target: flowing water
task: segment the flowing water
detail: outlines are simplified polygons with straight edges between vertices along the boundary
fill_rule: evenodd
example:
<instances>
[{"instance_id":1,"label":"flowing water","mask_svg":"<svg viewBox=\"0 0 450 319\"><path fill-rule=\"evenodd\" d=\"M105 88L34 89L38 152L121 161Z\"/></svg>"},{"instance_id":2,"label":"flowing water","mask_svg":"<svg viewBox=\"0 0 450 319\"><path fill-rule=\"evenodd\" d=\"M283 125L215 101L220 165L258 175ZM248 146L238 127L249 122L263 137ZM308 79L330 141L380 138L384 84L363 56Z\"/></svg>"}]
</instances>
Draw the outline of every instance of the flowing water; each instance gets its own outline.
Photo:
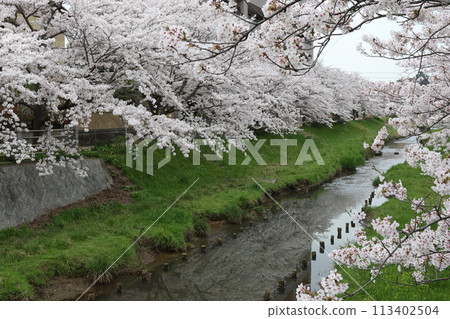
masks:
<instances>
[{"instance_id":1,"label":"flowing water","mask_svg":"<svg viewBox=\"0 0 450 319\"><path fill-rule=\"evenodd\" d=\"M208 249L205 253L195 252L184 261L180 260L171 264L169 270L163 270L160 266L154 267L146 281L136 278L121 278L122 288L120 294L112 288L96 300L262 300L266 290L271 291L271 300L295 300L295 289L299 282L310 284L313 290L317 288L322 276L327 275L334 263L327 257L327 253L353 239L351 234L354 229L350 226L349 234L345 231L346 223L351 223L347 211L351 209L360 210L374 189L371 181L380 174L373 170L374 165L381 171L385 171L391 167L404 161L402 148L412 140L391 143L383 149L383 155L369 160L353 174L337 178L306 197L294 193L279 202L285 211L268 214L268 219L238 230L237 226L227 226L214 229L208 239L210 243L219 237L228 238L234 232L238 232L236 238L225 240L222 245ZM278 290L278 283L281 278L286 282L284 291ZM319 247L320 240L325 243L325 251L321 253ZM342 228L342 239L337 238L337 227ZM380 205L384 200L375 198L372 205ZM332 234L335 238L334 246L329 242ZM311 259L312 252L316 252L316 260ZM303 259L307 261L307 268L302 265ZM291 274L294 269L297 273L296 277Z\"/></svg>"}]
</instances>

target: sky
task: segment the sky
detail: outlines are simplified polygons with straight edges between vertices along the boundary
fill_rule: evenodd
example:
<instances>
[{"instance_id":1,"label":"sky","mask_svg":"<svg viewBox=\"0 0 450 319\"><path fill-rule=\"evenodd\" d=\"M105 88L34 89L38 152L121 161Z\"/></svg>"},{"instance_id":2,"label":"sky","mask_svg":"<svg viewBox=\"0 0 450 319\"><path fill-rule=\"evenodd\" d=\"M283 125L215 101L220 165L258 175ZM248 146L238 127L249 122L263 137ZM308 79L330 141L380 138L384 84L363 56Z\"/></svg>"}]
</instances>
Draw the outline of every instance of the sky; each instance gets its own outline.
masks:
<instances>
[{"instance_id":1,"label":"sky","mask_svg":"<svg viewBox=\"0 0 450 319\"><path fill-rule=\"evenodd\" d=\"M357 51L356 47L362 40L362 36L366 34L375 35L382 39L389 39L391 30L398 29L397 23L384 19L380 19L365 25L362 29L346 35L336 37L331 40L320 59L326 65L338 68L347 72L356 73L370 80L377 81L383 81L387 82L397 80L403 75L407 74L402 67L397 66L394 61L380 58L373 58L367 57Z\"/></svg>"}]
</instances>

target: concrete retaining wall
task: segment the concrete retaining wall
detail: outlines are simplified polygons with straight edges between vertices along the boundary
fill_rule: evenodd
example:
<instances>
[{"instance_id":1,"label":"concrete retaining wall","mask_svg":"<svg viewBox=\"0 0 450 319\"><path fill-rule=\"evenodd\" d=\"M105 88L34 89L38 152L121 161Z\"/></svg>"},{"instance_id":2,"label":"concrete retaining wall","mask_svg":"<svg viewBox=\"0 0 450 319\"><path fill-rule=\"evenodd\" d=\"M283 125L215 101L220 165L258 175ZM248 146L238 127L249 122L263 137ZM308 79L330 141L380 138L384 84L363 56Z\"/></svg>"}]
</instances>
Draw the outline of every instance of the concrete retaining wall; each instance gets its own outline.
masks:
<instances>
[{"instance_id":1,"label":"concrete retaining wall","mask_svg":"<svg viewBox=\"0 0 450 319\"><path fill-rule=\"evenodd\" d=\"M48 210L67 205L83 199L89 195L97 193L111 186L112 180L102 160L98 159L88 159L84 161L89 169L89 176L85 178L77 177L72 170L58 167L55 167L53 175L47 176L39 176L34 164L8 165L0 165L0 229L19 225L26 222L31 221L37 217L45 214Z\"/></svg>"}]
</instances>

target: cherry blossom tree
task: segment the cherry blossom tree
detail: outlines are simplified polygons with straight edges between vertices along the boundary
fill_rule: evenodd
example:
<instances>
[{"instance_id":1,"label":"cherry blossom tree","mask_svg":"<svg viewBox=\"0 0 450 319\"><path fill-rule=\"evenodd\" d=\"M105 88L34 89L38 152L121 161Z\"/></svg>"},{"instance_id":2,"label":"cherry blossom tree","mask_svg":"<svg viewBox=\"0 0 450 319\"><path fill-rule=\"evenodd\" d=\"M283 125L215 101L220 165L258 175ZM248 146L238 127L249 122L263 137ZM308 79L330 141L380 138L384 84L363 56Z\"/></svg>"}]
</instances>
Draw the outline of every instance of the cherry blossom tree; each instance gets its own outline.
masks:
<instances>
[{"instance_id":1,"label":"cherry blossom tree","mask_svg":"<svg viewBox=\"0 0 450 319\"><path fill-rule=\"evenodd\" d=\"M370 239L364 228L356 233L357 242L330 254L337 264L371 271L373 278L356 291L351 293L336 270L321 282L323 289L314 294L301 285L298 290L298 299L340 299L343 294L352 295L380 277L385 267L394 265L411 274L411 285L449 279L442 275L449 265L450 242L448 233L450 174L449 159L441 155L449 151L449 132L447 128L449 115L449 23L448 0L270 0L262 7L263 19L241 15L235 1L218 1L176 0L172 1L142 0L123 1L115 0L1 0L0 8L0 152L20 162L26 159L33 160L37 151L46 153L37 165L43 174L51 174L53 165L66 165L85 175L79 150L72 136L76 127L87 128L94 113L110 112L123 118L136 131L136 137L156 140L159 147L177 148L186 156L194 147L193 138L198 137L225 142L231 138L256 138L255 131L262 129L276 133L292 132L298 129L298 119L328 125L366 114L378 114L380 101L388 100L387 109L394 116L389 122L403 135L417 135L422 144L407 149L407 161L435 179L433 190L443 197L438 204L427 203L427 198L410 200L401 182L384 182L377 190L377 194L411 202L412 222L401 227L392 216L367 222L363 213L351 213L354 219L380 236ZM427 82L419 76L389 84L369 85L355 76L321 66L318 60L332 37L352 32L377 19L392 19L403 27L388 42L369 36L361 48L366 54L393 59L418 74L427 74ZM33 147L18 138L18 131L42 127L46 131ZM387 132L382 129L371 147L375 152L381 149ZM65 47L56 47L54 37L65 36ZM54 128L63 128L64 139L52 137ZM130 99L126 92L135 92L139 99ZM175 113L174 119L165 115ZM29 120L24 114L33 114Z\"/></svg>"},{"instance_id":2,"label":"cherry blossom tree","mask_svg":"<svg viewBox=\"0 0 450 319\"><path fill-rule=\"evenodd\" d=\"M285 74L263 56L256 57L246 54L255 50L255 44L248 42L236 47L231 62L225 54L210 62L194 61L185 63L192 48L198 53L206 49L185 41L186 34L193 34L200 42L209 43L211 36L226 40L234 31L228 28L229 23L241 24L241 17L223 15L213 6L193 0L159 1L77 0L57 1L35 0L5 0L0 2L0 106L0 152L20 162L27 158L33 160L37 151L44 152L46 156L38 162L38 167L43 174L51 174L53 165L67 165L86 175L73 133L76 128L86 129L94 113L110 112L123 118L136 131L136 137L156 140L159 147L177 147L185 156L194 148L193 137L200 137L225 143L229 139L256 138L255 131L261 129L276 133L293 132L298 129L298 120L303 117L305 121L333 125L335 118L350 120L354 111L360 114L371 113L369 99L365 94L364 81L336 70L330 70L330 76L323 76L324 67L303 79ZM44 129L45 133L31 146L18 138L18 132L28 129ZM65 36L65 47L54 46L54 37ZM64 138L55 138L51 133L55 128L63 129ZM32 115L32 123L19 116L24 111ZM138 99L130 99L130 91ZM173 119L166 114L176 114ZM242 142L238 147L244 149Z\"/></svg>"},{"instance_id":3,"label":"cherry blossom tree","mask_svg":"<svg viewBox=\"0 0 450 319\"><path fill-rule=\"evenodd\" d=\"M222 30L215 35L206 40L197 36L194 32L182 26L176 26L176 31L171 33L171 43L186 60L185 63L202 61L207 69L207 60L222 59L221 67L226 70L242 52L243 43L250 42L252 51L263 57L283 70L303 73L309 71L315 65L332 37L342 35L359 29L372 21L385 18L398 21L402 23L413 23L422 19L423 13L444 7L448 5L447 0L385 0L381 1L369 0L268 0L262 8L264 18L246 17L241 14L235 0L226 1L216 0L209 0L203 5L203 9L213 8L216 12L216 16L221 17L225 15L237 17L239 20L231 19L222 24ZM310 52L313 47L315 52ZM401 45L397 41L396 46Z\"/></svg>"},{"instance_id":4,"label":"cherry blossom tree","mask_svg":"<svg viewBox=\"0 0 450 319\"><path fill-rule=\"evenodd\" d=\"M208 68L212 61L220 60L224 62L221 68L226 69L238 58L244 43L248 43L253 48L252 52L278 67L286 74L312 74L319 58L332 37L352 32L375 20L388 19L398 22L402 30L393 33L390 40L384 41L374 36L367 36L360 50L368 55L392 59L418 76L387 84L373 84L371 90L373 94L388 100L387 111L393 116L389 122L403 136L415 135L421 143L407 148L407 160L410 165L420 167L423 173L435 178L432 190L442 197L437 203L429 203L427 198L410 199L401 182L386 182L379 186L376 193L380 196L392 197L411 203L412 221L403 227L391 216L366 223L364 213L352 213L353 217L365 227L356 233L357 242L329 254L339 266L346 266L370 271L373 278L354 292L347 292L348 286L341 282L342 278L334 269L327 278L322 280L322 289L314 293L301 284L297 291L298 300L334 300L357 293L381 276L384 268L395 265L399 270L410 274L411 281L397 284L416 285L449 279L445 272L450 262L449 207L447 198L450 181L449 161L445 154L449 152L449 131L448 127L449 111L449 2L444 0L355 1L325 0L268 0L262 9L264 15L263 19L241 16L236 3L212 0L207 3L219 13L240 17L239 24L231 20L223 26L224 32L206 42L187 30L182 35L172 34L175 45L182 44L184 49L181 55L187 60L182 63L201 62ZM365 147L379 153L388 134L384 127L371 145L364 143ZM379 236L369 238L365 229L375 231ZM335 82L325 87L340 92ZM310 54L311 47L315 48L315 55ZM347 99L337 97L336 102ZM314 108L308 108L308 112L314 112Z\"/></svg>"},{"instance_id":5,"label":"cherry blossom tree","mask_svg":"<svg viewBox=\"0 0 450 319\"><path fill-rule=\"evenodd\" d=\"M406 147L406 160L412 167L419 167L424 174L434 178L434 186L430 189L441 197L436 201L431 201L428 195L423 198L408 198L406 189L401 182L386 181L376 189L376 195L392 198L409 203L411 207L411 221L402 226L395 220L395 213L382 219L378 218L368 223L365 219L365 214L352 212L352 218L364 227L356 232L356 243L332 252L330 256L338 265L370 271L372 275L370 280L359 287L356 291L348 292L348 287L340 282L341 278L333 271L322 284L322 289L315 293L308 290L304 285L300 285L297 291L298 300L332 300L354 295L378 279L387 280L383 275L383 270L388 267L396 267L399 273L407 274L408 280L397 280L394 284L414 286L448 279L448 269L450 265L450 236L449 229L450 207L448 197L450 189L449 181L450 163L447 155L449 151L449 73L449 42L450 36L448 2L442 1L406 1L395 4L400 5L391 18L401 22L401 31L393 32L390 40L384 41L372 36L364 38L366 45L362 45L360 49L368 55L393 59L419 76L403 79L394 83L374 85L373 91L384 96L390 101L387 106L387 111L394 116L389 122L404 136L417 136L419 143ZM383 127L371 147L373 151L379 152L384 144L387 133ZM378 236L368 236L367 229L374 231ZM423 74L427 74L431 80L423 81Z\"/></svg>"}]
</instances>

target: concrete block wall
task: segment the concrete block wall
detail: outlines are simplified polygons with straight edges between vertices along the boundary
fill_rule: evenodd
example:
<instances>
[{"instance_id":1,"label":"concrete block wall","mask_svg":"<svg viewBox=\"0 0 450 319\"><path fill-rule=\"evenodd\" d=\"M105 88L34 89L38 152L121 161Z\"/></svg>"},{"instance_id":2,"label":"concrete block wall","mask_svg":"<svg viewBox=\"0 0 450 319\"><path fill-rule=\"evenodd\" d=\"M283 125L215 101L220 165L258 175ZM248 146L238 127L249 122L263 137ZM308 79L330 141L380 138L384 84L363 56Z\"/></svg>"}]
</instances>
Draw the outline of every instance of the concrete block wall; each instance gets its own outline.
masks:
<instances>
[{"instance_id":1,"label":"concrete block wall","mask_svg":"<svg viewBox=\"0 0 450 319\"><path fill-rule=\"evenodd\" d=\"M39 176L34 163L29 163L17 165L13 164L0 164L0 229L16 226L34 219L44 214L50 210L76 202L85 198L86 196L97 193L111 186L112 180L103 161L99 159L86 159L85 162L89 170L89 176L85 178L77 176L72 170L65 168L55 167L53 175L47 176Z\"/></svg>"}]
</instances>

